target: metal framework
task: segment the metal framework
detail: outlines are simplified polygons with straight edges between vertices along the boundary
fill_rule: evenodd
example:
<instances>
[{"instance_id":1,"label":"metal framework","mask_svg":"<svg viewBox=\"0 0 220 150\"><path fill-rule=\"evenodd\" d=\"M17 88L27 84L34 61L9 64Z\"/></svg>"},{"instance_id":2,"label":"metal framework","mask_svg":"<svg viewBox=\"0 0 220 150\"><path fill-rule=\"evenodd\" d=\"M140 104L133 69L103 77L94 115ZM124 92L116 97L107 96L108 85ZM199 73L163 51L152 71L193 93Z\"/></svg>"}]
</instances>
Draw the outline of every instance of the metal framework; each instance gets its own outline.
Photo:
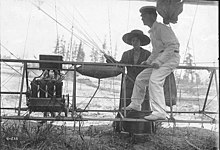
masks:
<instances>
[{"instance_id":1,"label":"metal framework","mask_svg":"<svg viewBox=\"0 0 220 150\"><path fill-rule=\"evenodd\" d=\"M147 122L146 120L142 119L126 118L126 110L123 111L124 115L121 114L121 118L86 118L82 116L77 116L76 113L79 112L121 112L118 110L77 110L76 105L77 98L76 97L76 77L77 67L80 66L89 65L93 67L95 70L95 67L100 66L114 66L122 68L122 82L125 78L125 67L128 66L136 66L138 65L132 65L112 63L99 63L83 62L61 61L57 61L35 60L27 60L5 59L1 59L1 62L13 62L22 63L23 65L22 78L20 91L18 92L12 92L0 91L0 94L19 94L19 103L17 108L1 108L1 104L0 107L0 111L2 109L7 109L16 110L18 111L17 116L0 116L1 118L0 119L23 120L34 120L57 121L120 121L143 122ZM26 83L28 87L28 75L27 71L32 69L35 70L39 70L39 68L28 67L28 64L32 64L34 63L56 63L66 65L71 65L72 67L68 69L63 68L62 70L71 71L73 71L73 79L72 104L71 109L68 109L72 116L68 117L49 117L47 118L43 117L21 116L21 111L26 111L29 109L27 108L21 108L22 98L22 96L28 94L28 93L23 91L23 89L25 82L25 77L26 79ZM176 113L184 113L201 114L205 115L210 114L218 114L218 112L214 112L206 111L205 110L207 103L208 97L213 79L214 78L215 78L216 90L218 101L219 99L219 88L217 82L217 75L216 70L218 70L218 67L213 67L193 66L180 66L176 69L189 69L202 70L206 70L210 71L210 79L203 106L202 110L189 112L185 111L173 111L172 106L170 106L170 111L166 112L170 114L170 119L163 121L159 121L157 122L162 122L185 123L218 123L218 120L216 120L212 118L209 120L177 120L173 118L173 114ZM123 82L122 86L125 87L125 82ZM151 67L149 66L141 66L142 67ZM125 104L126 100L124 97L124 102ZM123 88L125 94L125 91L126 88ZM138 67L140 67L140 66L139 64ZM1 103L1 99L0 102Z\"/></svg>"}]
</instances>

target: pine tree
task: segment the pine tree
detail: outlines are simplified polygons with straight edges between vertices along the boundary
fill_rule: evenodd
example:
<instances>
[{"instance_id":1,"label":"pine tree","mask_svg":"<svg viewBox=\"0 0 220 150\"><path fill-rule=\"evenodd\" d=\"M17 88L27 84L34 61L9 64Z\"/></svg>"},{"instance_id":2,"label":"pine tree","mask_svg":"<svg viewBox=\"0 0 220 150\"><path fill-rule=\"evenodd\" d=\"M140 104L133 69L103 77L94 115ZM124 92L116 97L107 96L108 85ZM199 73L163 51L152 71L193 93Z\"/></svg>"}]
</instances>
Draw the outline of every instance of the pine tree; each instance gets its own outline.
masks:
<instances>
[{"instance_id":1,"label":"pine tree","mask_svg":"<svg viewBox=\"0 0 220 150\"><path fill-rule=\"evenodd\" d=\"M59 52L59 44L60 40L59 42L59 37L57 37L56 42L56 44L55 49L53 53L58 54Z\"/></svg>"},{"instance_id":2,"label":"pine tree","mask_svg":"<svg viewBox=\"0 0 220 150\"><path fill-rule=\"evenodd\" d=\"M192 84L194 80L194 77L195 71L191 69L186 69L185 72L184 77L186 82L186 80L187 78L189 82L190 81ZM185 58L184 63L186 63L186 66L193 66L193 61L192 57L193 57L190 53L186 54L189 55Z\"/></svg>"},{"instance_id":3,"label":"pine tree","mask_svg":"<svg viewBox=\"0 0 220 150\"><path fill-rule=\"evenodd\" d=\"M97 48L96 50L93 46L90 57L92 62L98 62L98 54L99 54L97 50Z\"/></svg>"},{"instance_id":4,"label":"pine tree","mask_svg":"<svg viewBox=\"0 0 220 150\"><path fill-rule=\"evenodd\" d=\"M99 58L100 61L98 62L104 63L105 62L105 58L103 54L101 54ZM107 48L106 44L106 40L105 38L103 45L102 43L102 48L104 52L105 52ZM109 51L108 54L109 56Z\"/></svg>"},{"instance_id":5,"label":"pine tree","mask_svg":"<svg viewBox=\"0 0 220 150\"><path fill-rule=\"evenodd\" d=\"M83 50L82 42L81 40L78 48L77 59L76 61L80 62L84 62L85 56L85 54Z\"/></svg>"}]
</instances>

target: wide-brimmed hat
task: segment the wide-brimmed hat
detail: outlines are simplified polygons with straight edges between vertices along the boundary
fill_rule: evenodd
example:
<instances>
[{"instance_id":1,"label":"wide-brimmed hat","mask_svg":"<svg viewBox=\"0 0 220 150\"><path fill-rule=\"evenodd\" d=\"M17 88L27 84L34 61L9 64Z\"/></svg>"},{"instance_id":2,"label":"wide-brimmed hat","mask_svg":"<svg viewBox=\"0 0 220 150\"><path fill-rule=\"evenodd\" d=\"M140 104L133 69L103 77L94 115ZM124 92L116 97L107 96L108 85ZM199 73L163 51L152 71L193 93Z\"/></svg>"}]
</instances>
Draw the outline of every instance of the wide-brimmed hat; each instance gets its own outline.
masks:
<instances>
[{"instance_id":1,"label":"wide-brimmed hat","mask_svg":"<svg viewBox=\"0 0 220 150\"><path fill-rule=\"evenodd\" d=\"M131 41L133 37L137 37L139 40L140 38L141 46L148 45L150 42L150 38L146 35L140 30L132 30L131 32L127 33L124 35L123 34L122 40L126 43L130 45L132 45Z\"/></svg>"},{"instance_id":2,"label":"wide-brimmed hat","mask_svg":"<svg viewBox=\"0 0 220 150\"><path fill-rule=\"evenodd\" d=\"M156 7L154 6L144 6L140 8L139 11L141 14L150 13L156 13Z\"/></svg>"}]
</instances>

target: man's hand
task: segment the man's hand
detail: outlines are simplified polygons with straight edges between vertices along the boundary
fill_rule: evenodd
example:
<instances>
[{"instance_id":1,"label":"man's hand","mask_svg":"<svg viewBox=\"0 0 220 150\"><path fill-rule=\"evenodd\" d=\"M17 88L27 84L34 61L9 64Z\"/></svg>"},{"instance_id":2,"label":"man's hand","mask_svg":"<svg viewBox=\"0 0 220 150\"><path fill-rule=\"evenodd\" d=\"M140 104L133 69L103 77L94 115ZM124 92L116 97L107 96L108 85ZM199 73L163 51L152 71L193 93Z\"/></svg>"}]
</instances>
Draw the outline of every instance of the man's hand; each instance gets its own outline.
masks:
<instances>
[{"instance_id":1,"label":"man's hand","mask_svg":"<svg viewBox=\"0 0 220 150\"><path fill-rule=\"evenodd\" d=\"M155 69L159 69L160 66L156 63L152 63L151 66Z\"/></svg>"}]
</instances>

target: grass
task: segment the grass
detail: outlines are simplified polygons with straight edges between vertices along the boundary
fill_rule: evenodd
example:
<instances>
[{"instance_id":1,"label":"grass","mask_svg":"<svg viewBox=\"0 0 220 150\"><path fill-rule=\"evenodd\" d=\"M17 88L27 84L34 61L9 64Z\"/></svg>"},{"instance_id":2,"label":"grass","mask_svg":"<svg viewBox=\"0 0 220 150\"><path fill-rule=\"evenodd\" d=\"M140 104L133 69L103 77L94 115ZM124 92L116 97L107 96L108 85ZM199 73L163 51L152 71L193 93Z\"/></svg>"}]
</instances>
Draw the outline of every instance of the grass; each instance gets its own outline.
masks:
<instances>
[{"instance_id":1,"label":"grass","mask_svg":"<svg viewBox=\"0 0 220 150\"><path fill-rule=\"evenodd\" d=\"M50 123L46 123L42 124L38 123L33 123L26 121L13 121L9 120L2 123L2 150L9 150L13 149L22 150L148 150L194 150L198 149L205 150L217 150L218 144L218 133L216 132L200 128L190 127L174 127L166 128L160 127L155 134L137 135L132 135L124 133L119 133L113 132L112 127L108 125L96 126L83 127L79 128L68 127L64 124L61 126L57 126Z\"/></svg>"}]
</instances>

